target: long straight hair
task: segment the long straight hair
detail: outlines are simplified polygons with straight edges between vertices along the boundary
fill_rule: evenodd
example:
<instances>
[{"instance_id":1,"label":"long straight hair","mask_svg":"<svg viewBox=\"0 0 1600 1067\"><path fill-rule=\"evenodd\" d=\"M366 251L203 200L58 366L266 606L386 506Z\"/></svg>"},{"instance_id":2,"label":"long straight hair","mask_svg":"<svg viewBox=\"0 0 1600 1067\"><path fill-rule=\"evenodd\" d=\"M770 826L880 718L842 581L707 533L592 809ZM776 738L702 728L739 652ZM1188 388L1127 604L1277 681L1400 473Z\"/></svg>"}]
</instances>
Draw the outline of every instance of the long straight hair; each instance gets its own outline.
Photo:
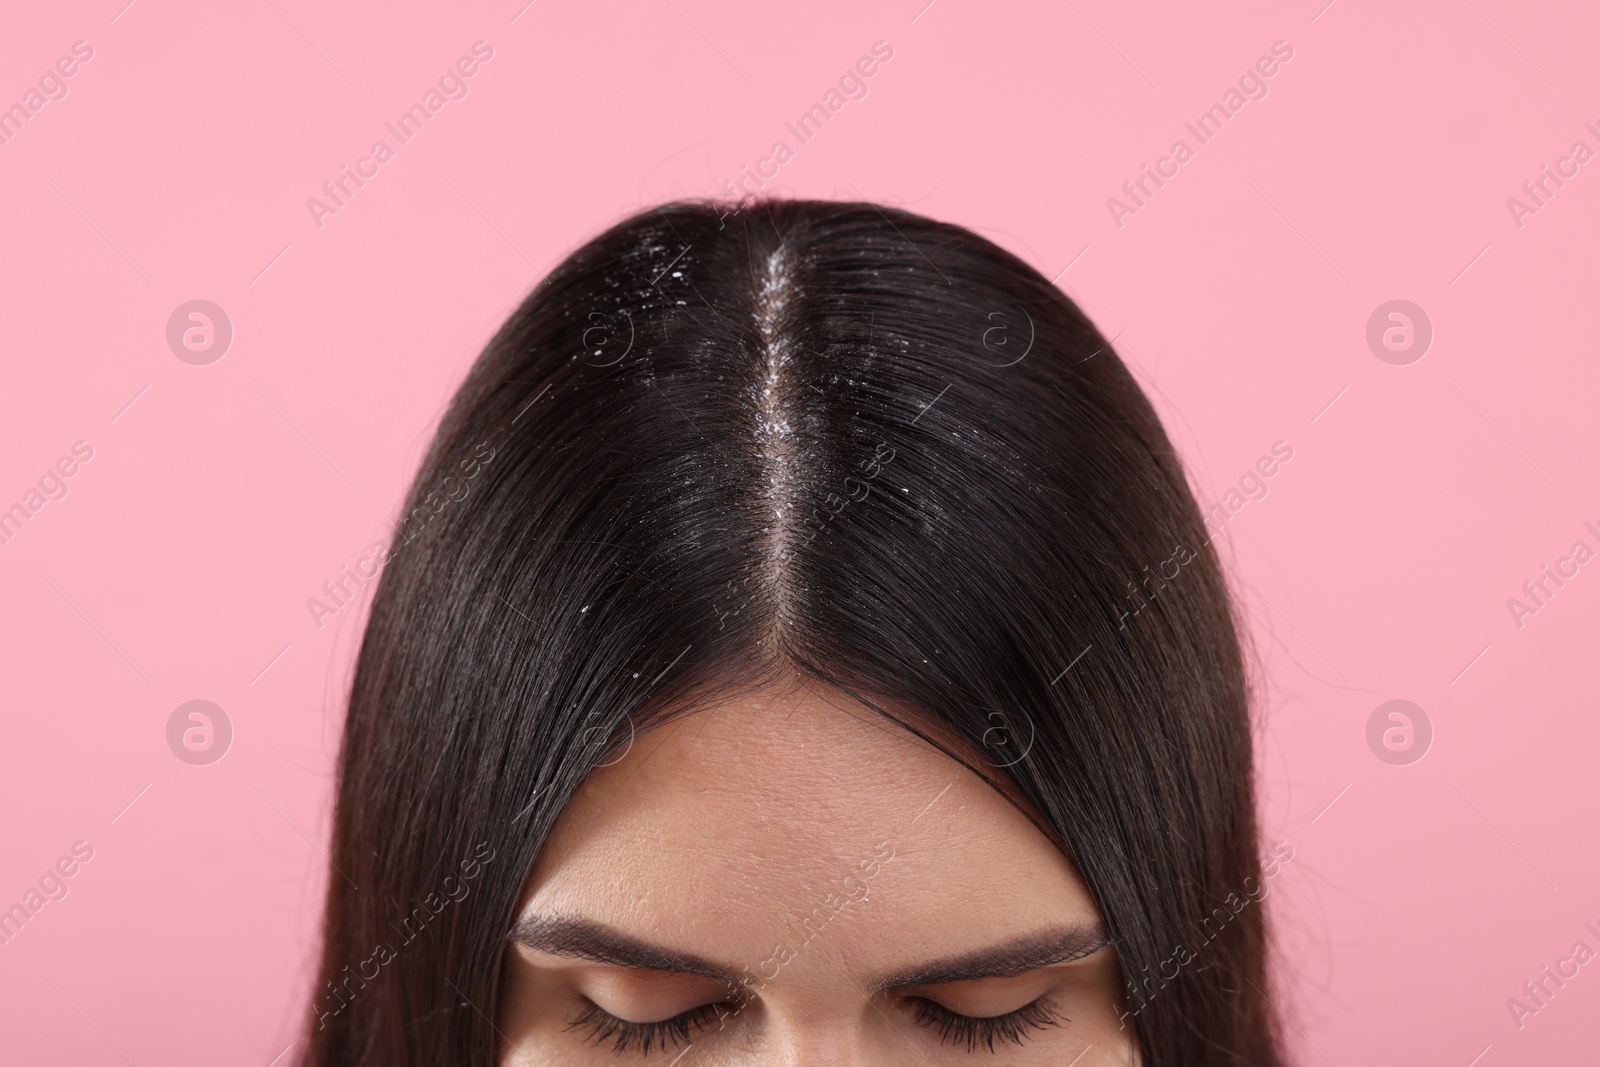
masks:
<instances>
[{"instance_id":1,"label":"long straight hair","mask_svg":"<svg viewBox=\"0 0 1600 1067\"><path fill-rule=\"evenodd\" d=\"M1122 963L1129 1024L1149 1065L1281 1064L1280 1037L1270 1008L1264 909L1238 905L1263 874L1256 824L1248 690L1234 607L1180 463L1150 404L1108 343L1074 303L1018 258L966 229L872 203L767 200L739 205L679 201L629 217L578 249L542 280L487 345L448 408L406 502L404 525L387 554L355 669L341 752L321 966L308 1021L306 1066L494 1064L501 953L532 866L555 821L586 776L666 718L790 678L824 683L940 745L1023 805L1083 875Z\"/></svg>"}]
</instances>

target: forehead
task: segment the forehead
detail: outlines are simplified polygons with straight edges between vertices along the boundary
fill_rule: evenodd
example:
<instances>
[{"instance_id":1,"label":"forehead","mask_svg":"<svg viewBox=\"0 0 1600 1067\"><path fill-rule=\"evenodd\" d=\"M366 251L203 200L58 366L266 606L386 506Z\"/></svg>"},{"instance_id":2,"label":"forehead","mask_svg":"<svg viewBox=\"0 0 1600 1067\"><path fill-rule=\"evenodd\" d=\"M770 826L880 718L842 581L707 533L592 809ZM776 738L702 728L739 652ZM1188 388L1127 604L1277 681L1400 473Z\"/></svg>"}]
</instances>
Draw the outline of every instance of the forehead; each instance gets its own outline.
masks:
<instances>
[{"instance_id":1,"label":"forehead","mask_svg":"<svg viewBox=\"0 0 1600 1067\"><path fill-rule=\"evenodd\" d=\"M825 914L873 914L852 941L865 948L927 947L917 939L932 930L962 930L958 942L941 937L938 945L956 951L1055 923L1099 919L1091 898L1069 862L1025 816L969 770L891 722L837 694L800 690L777 696L753 695L690 714L638 739L622 760L595 772L561 816L535 868L526 910L577 915L644 933L676 935L718 957L735 960L768 947L775 933L823 906Z\"/></svg>"}]
</instances>

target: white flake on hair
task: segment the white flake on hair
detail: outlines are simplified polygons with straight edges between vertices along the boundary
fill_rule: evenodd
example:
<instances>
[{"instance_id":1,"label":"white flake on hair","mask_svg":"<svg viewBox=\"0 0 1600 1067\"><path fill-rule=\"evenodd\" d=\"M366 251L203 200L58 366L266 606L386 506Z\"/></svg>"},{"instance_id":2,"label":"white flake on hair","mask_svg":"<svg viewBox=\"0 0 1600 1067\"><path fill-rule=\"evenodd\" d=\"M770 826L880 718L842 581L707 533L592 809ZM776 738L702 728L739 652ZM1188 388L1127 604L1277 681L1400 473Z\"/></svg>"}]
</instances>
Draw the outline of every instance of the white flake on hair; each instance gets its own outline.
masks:
<instances>
[{"instance_id":1,"label":"white flake on hair","mask_svg":"<svg viewBox=\"0 0 1600 1067\"><path fill-rule=\"evenodd\" d=\"M789 386L787 370L790 343L782 328L784 312L794 290L785 249L781 245L767 257L757 293L754 313L761 342L762 365L756 392L756 438L766 474L766 492L770 505L769 571L781 618L785 600L784 561L790 542L799 483L796 468L797 453L789 411Z\"/></svg>"}]
</instances>

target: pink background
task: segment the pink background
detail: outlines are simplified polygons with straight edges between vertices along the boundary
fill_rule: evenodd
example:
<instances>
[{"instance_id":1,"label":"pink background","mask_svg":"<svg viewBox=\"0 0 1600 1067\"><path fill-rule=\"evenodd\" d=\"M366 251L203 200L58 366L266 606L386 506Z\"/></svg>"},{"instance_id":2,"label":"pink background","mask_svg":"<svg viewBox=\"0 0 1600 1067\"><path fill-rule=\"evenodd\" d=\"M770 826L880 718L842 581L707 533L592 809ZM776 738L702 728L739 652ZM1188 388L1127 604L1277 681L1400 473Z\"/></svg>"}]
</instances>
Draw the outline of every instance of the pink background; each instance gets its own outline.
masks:
<instances>
[{"instance_id":1,"label":"pink background","mask_svg":"<svg viewBox=\"0 0 1600 1067\"><path fill-rule=\"evenodd\" d=\"M536 280L576 245L627 212L680 195L714 195L783 138L797 151L770 186L793 196L876 199L969 226L1017 252L1082 304L1148 388L1209 503L1282 439L1295 453L1223 536L1266 675L1261 749L1267 840L1288 839L1296 857L1270 885L1292 984L1281 999L1296 1063L1570 1064L1594 1057L1600 963L1591 963L1520 1029L1506 1002L1600 923L1595 627L1600 563L1589 563L1519 629L1505 602L1600 522L1594 335L1600 161L1591 161L1519 227L1506 202L1600 123L1595 14L1585 5L1472 0L1395 5L1349 0L1219 5L851 3L755 5L714 0L358 5L107 1L18 7L0 39L0 105L18 99L79 39L94 55L0 152L5 254L0 259L0 507L10 507L79 439L95 454L0 552L4 645L0 907L21 898L80 839L95 855L0 953L0 1054L9 1062L269 1065L294 1039L305 1005L324 874L332 763L360 605L316 628L305 602L386 530L443 405L484 342ZM1115 225L1106 200L1157 157L1280 39L1294 58L1135 214ZM174 308L199 297L222 306L236 333L223 359L203 367L178 360L164 338ZM236 732L222 761L193 767L167 748L167 717L191 698L217 702ZM1436 731L1426 759L1396 767L1367 747L1367 718L1394 697L1422 706ZM1436 333L1421 361L1392 366L1367 347L1368 315L1396 297L1421 305ZM398 147L384 129L480 39L494 54L412 142ZM894 55L809 145L784 130L881 39ZM383 136L396 156L319 229L305 202Z\"/></svg>"}]
</instances>

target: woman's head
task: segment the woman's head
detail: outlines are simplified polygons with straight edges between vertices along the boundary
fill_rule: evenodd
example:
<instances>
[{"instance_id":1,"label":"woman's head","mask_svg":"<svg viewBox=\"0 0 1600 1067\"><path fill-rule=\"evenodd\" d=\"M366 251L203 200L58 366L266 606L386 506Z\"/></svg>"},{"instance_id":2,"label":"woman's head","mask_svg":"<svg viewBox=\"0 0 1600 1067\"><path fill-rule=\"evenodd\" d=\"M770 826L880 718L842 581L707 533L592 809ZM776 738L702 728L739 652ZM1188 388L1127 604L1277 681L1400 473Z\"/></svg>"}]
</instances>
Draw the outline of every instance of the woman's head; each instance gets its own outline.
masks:
<instances>
[{"instance_id":1,"label":"woman's head","mask_svg":"<svg viewBox=\"0 0 1600 1067\"><path fill-rule=\"evenodd\" d=\"M964 229L870 204L775 200L746 206L676 203L626 219L567 257L504 324L460 388L423 463L383 574L359 657L344 737L323 962L311 1024L313 1063L668 1063L1068 1063L1247 1063L1278 1062L1266 977L1246 685L1227 589L1180 466L1150 404L1100 334L1068 299L1022 261Z\"/></svg>"}]
</instances>

